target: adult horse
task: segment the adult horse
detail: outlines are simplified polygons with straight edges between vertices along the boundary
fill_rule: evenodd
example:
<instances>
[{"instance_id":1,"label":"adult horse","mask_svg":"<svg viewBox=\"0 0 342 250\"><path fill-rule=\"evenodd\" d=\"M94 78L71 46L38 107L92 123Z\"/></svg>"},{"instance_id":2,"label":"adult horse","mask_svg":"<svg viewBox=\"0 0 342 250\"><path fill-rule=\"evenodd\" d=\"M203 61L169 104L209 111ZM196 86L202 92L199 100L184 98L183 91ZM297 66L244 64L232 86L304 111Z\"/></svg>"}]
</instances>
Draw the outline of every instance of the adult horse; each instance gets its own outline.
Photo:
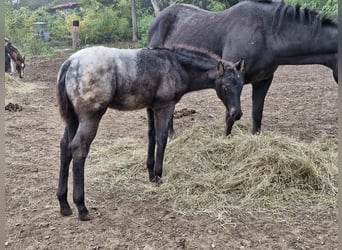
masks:
<instances>
[{"instance_id":1,"label":"adult horse","mask_svg":"<svg viewBox=\"0 0 342 250\"><path fill-rule=\"evenodd\" d=\"M243 1L222 12L217 13L206 11L191 5L177 4L167 7L158 15L152 24L148 33L148 47L153 48L166 47L176 44L184 44L192 46L205 48L219 55L226 60L233 61L242 57L245 61L245 84L252 83L252 114L253 124L252 133L260 132L265 98L273 78L274 73L279 65L321 64L332 69L334 80L338 81L337 59L338 45L338 28L336 23L329 19L321 17L314 11L291 6L279 1L258 1Z\"/></svg>"},{"instance_id":2,"label":"adult horse","mask_svg":"<svg viewBox=\"0 0 342 250\"><path fill-rule=\"evenodd\" d=\"M22 56L17 48L14 47L10 41L6 38L5 39L5 72L9 72L12 74L14 71L12 64L12 62L13 62L20 78L23 78L24 76L25 62L25 56Z\"/></svg>"},{"instance_id":3,"label":"adult horse","mask_svg":"<svg viewBox=\"0 0 342 250\"><path fill-rule=\"evenodd\" d=\"M148 117L148 144L147 167L150 181L158 182L162 176L162 170L164 153L167 142L168 126L174 111L175 105L185 93L208 88L215 88L218 96L229 111L234 120L241 118L240 97L243 84L243 75L241 71L241 61L234 64L223 60L207 52L189 48L159 49L117 49L102 47L93 47L81 50L67 59L60 68L58 75L57 97L61 115L65 123L64 135L61 141L60 168L60 174L57 195L60 205L60 211L62 215L70 215L72 211L67 200L67 187L69 167L71 160L73 161L73 199L78 209L80 220L89 220L89 214L84 202L84 165L91 143L95 137L101 118L108 108L112 108L125 111L146 108Z\"/></svg>"}]
</instances>

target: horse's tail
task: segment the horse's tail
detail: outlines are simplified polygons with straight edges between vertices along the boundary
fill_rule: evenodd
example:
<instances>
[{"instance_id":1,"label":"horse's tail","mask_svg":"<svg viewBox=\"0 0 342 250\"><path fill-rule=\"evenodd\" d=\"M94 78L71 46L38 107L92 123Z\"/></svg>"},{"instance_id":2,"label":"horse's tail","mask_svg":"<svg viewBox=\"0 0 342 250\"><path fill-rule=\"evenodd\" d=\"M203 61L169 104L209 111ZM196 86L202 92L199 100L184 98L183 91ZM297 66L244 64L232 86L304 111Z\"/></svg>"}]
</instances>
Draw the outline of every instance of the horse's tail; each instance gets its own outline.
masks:
<instances>
[{"instance_id":1,"label":"horse's tail","mask_svg":"<svg viewBox=\"0 0 342 250\"><path fill-rule=\"evenodd\" d=\"M65 86L66 76L66 74L68 70L71 63L69 60L62 65L58 73L57 80L57 87L56 91L57 99L59 107L60 114L64 121L67 123L71 124L77 122L78 124L78 119L73 106L67 94Z\"/></svg>"}]
</instances>

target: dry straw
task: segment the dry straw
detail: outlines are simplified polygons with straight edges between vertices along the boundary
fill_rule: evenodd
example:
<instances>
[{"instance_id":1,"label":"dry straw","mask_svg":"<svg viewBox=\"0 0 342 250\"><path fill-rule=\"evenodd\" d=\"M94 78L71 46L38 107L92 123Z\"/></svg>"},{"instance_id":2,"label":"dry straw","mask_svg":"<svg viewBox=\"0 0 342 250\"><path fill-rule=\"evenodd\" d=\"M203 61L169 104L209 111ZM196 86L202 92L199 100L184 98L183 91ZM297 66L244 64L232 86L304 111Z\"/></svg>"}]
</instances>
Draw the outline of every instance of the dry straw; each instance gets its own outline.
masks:
<instances>
[{"instance_id":1,"label":"dry straw","mask_svg":"<svg viewBox=\"0 0 342 250\"><path fill-rule=\"evenodd\" d=\"M171 204L176 212L186 214L193 214L206 213L224 221L232 208L241 208L253 210L264 209L280 209L286 206L323 206L336 205L337 183L337 141L333 139L322 139L312 142L305 142L279 134L265 132L259 135L251 135L245 124L237 123L233 130L233 135L228 138L223 135L224 124L220 122L192 127L179 135L167 145L164 166L163 184L157 186L149 183L145 166L147 145L144 141L131 138L125 138L107 142L109 146L94 146L91 158L92 164L97 164L89 170L91 182L103 185L108 184L113 191L118 190L130 192L139 192L147 199L154 199Z\"/></svg>"},{"instance_id":2,"label":"dry straw","mask_svg":"<svg viewBox=\"0 0 342 250\"><path fill-rule=\"evenodd\" d=\"M33 83L23 82L23 81L19 79L17 75L13 75L13 76L6 73L5 76L5 99L6 103L11 101L15 101L13 99L16 94L22 95L25 94L31 93L37 89L42 88L46 88L46 86L40 85L37 83Z\"/></svg>"}]
</instances>

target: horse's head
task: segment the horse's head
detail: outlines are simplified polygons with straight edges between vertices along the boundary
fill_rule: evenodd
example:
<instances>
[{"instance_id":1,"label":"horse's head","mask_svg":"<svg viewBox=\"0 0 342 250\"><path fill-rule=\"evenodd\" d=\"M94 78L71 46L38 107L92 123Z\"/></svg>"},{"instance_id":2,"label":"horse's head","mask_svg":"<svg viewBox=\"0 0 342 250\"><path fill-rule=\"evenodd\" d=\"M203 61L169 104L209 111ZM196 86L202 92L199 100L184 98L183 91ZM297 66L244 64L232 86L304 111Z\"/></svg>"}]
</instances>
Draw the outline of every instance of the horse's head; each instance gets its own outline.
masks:
<instances>
[{"instance_id":1,"label":"horse's head","mask_svg":"<svg viewBox=\"0 0 342 250\"><path fill-rule=\"evenodd\" d=\"M25 61L25 56L18 56L15 61L16 69L18 73L20 78L23 78L24 77Z\"/></svg>"},{"instance_id":2,"label":"horse's head","mask_svg":"<svg viewBox=\"0 0 342 250\"><path fill-rule=\"evenodd\" d=\"M234 121L239 120L242 116L240 101L240 97L242 89L244 82L244 76L243 72L244 68L244 62L245 61L241 60L234 64L229 64L228 62L224 62L220 61L217 66L216 72L212 75L215 77L215 86L216 92L218 96L225 105L227 110L226 119L228 127L230 126L229 123L233 123ZM227 130L227 134L230 134L230 127L228 132Z\"/></svg>"}]
</instances>

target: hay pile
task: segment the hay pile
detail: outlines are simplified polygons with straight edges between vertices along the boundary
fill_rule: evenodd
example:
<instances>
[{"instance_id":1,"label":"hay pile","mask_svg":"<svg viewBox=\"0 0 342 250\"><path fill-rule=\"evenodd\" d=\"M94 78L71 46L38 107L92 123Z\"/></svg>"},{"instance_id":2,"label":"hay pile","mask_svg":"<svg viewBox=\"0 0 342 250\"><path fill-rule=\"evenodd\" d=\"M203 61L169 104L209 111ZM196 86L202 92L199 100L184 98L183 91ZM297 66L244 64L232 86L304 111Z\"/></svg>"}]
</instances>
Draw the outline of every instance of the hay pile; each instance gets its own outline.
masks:
<instances>
[{"instance_id":1,"label":"hay pile","mask_svg":"<svg viewBox=\"0 0 342 250\"><path fill-rule=\"evenodd\" d=\"M145 164L147 146L145 142L132 138L126 138L111 142L112 146L97 148L92 156L93 161L98 161L91 171L92 179L102 184L107 183L113 190L122 189L125 185L128 192L139 192L143 195L170 202L175 210L180 213L189 214L207 213L221 219L228 213L229 209L242 207L252 209L260 209L279 208L290 205L336 205L337 185L337 140L329 139L323 139L309 143L275 133L263 133L259 135L252 135L249 131L250 126L238 122L233 130L233 135L228 138L222 135L224 130L224 124L219 122L202 126L195 126L185 131L172 141L168 143L165 156L163 180L163 184L159 186L149 183Z\"/></svg>"},{"instance_id":2,"label":"hay pile","mask_svg":"<svg viewBox=\"0 0 342 250\"><path fill-rule=\"evenodd\" d=\"M31 93L35 90L40 88L44 88L45 87L37 84L24 82L20 80L18 76L14 75L14 76L5 73L5 101L6 103L10 102L14 102L13 97L16 93L17 94L21 95Z\"/></svg>"}]
</instances>

